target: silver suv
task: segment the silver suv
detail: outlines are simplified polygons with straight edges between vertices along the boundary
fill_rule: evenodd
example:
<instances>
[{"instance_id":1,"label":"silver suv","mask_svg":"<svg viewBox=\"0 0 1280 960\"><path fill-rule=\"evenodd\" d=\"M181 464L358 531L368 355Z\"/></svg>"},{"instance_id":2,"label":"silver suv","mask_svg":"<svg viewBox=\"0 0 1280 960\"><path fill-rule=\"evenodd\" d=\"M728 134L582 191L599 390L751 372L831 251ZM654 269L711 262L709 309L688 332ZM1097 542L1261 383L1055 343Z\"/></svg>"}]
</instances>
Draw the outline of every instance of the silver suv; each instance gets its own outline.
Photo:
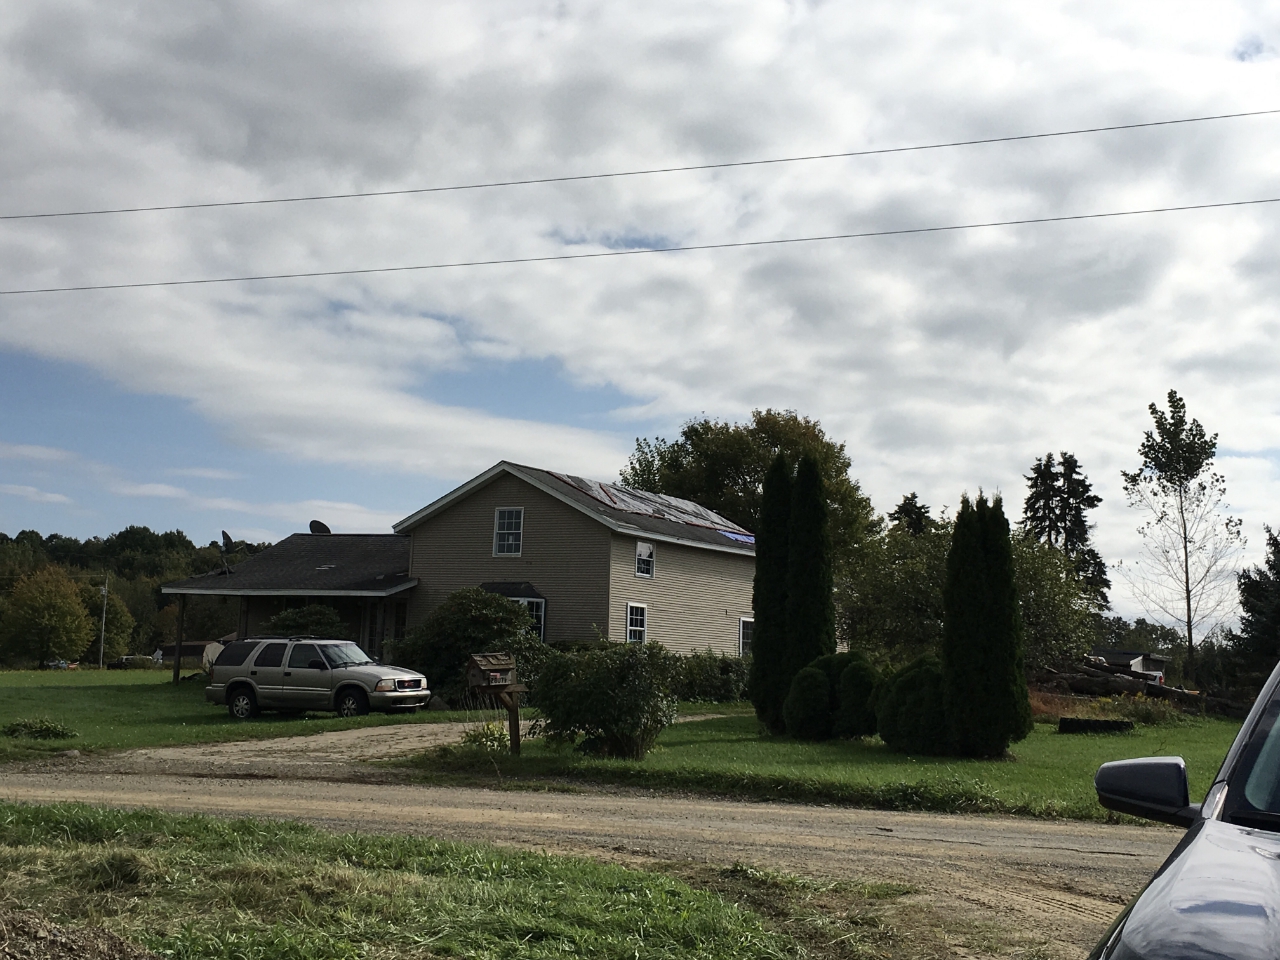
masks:
<instances>
[{"instance_id":1,"label":"silver suv","mask_svg":"<svg viewBox=\"0 0 1280 960\"><path fill-rule=\"evenodd\" d=\"M299 713L308 710L335 711L342 716L360 716L371 711L412 710L425 704L430 696L426 678L416 671L375 663L357 644L347 641L310 637L263 637L231 642L220 652L211 669L205 699L227 706L232 717L241 720L252 718L265 708Z\"/></svg>"}]
</instances>

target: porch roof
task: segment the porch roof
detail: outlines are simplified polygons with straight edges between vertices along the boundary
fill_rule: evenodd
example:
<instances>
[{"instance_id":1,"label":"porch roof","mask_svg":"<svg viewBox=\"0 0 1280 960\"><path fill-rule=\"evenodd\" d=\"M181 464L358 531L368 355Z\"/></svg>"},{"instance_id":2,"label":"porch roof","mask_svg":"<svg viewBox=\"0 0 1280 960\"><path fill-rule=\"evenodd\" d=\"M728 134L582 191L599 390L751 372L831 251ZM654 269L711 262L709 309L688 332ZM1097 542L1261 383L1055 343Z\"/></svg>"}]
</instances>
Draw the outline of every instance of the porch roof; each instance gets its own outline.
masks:
<instances>
[{"instance_id":1,"label":"porch roof","mask_svg":"<svg viewBox=\"0 0 1280 960\"><path fill-rule=\"evenodd\" d=\"M166 594L233 596L385 597L413 588L418 581L409 575L410 537L394 534L299 534L292 535L231 568L230 572L220 570L163 585L162 592Z\"/></svg>"}]
</instances>

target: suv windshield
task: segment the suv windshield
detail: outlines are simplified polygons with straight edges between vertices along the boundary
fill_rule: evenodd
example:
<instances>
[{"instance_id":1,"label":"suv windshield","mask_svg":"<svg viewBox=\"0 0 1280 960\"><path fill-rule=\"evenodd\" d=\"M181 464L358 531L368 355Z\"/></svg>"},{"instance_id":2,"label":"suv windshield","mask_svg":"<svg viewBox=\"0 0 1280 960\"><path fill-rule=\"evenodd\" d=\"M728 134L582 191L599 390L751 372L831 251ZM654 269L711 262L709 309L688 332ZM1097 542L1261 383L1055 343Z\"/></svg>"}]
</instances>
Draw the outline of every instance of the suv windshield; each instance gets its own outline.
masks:
<instances>
[{"instance_id":1,"label":"suv windshield","mask_svg":"<svg viewBox=\"0 0 1280 960\"><path fill-rule=\"evenodd\" d=\"M356 643L323 644L320 648L325 658L332 668L372 663L371 659Z\"/></svg>"},{"instance_id":2,"label":"suv windshield","mask_svg":"<svg viewBox=\"0 0 1280 960\"><path fill-rule=\"evenodd\" d=\"M1223 814L1224 819L1238 824L1272 830L1280 830L1280 721L1280 689L1272 697L1250 737L1229 780Z\"/></svg>"}]
</instances>

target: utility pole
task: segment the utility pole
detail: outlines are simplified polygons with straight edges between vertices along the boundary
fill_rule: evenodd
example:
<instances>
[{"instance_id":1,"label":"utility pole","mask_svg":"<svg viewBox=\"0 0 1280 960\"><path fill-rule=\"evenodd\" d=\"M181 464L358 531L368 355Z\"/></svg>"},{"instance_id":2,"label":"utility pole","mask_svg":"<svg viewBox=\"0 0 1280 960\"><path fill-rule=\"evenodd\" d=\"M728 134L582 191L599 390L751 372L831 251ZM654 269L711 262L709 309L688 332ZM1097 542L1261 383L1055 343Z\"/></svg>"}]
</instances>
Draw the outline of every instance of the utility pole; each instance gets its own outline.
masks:
<instances>
[{"instance_id":1,"label":"utility pole","mask_svg":"<svg viewBox=\"0 0 1280 960\"><path fill-rule=\"evenodd\" d=\"M99 589L102 597L102 611L100 637L99 668L102 669L104 665L105 631L105 626L107 607L107 602L109 594L109 573L107 573L104 585Z\"/></svg>"}]
</instances>

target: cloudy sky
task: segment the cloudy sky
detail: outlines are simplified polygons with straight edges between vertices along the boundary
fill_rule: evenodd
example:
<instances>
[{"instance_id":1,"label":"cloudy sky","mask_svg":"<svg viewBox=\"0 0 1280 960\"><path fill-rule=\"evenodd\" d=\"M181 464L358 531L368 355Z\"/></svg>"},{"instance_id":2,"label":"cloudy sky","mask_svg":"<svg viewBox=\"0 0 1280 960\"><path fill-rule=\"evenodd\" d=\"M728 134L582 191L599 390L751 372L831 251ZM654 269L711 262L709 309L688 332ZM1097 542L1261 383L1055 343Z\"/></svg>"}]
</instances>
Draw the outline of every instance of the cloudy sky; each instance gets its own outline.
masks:
<instances>
[{"instance_id":1,"label":"cloudy sky","mask_svg":"<svg viewBox=\"0 0 1280 960\"><path fill-rule=\"evenodd\" d=\"M755 407L797 408L847 443L858 478L882 511L911 489L938 507L982 486L1020 502L1027 465L1048 450L1074 450L1104 498L1095 537L1111 561L1134 553L1136 520L1123 505L1118 471L1135 466L1148 403L1176 387L1220 443L1219 463L1256 558L1263 522L1280 523L1279 205L787 246L299 280L0 297L0 527L90 536L139 522L209 541L223 528L248 539L277 539L320 517L339 530L379 530L501 458L613 479L638 435L674 435L689 416L745 419ZM1280 6L1262 3L975 2L505 3L12 3L0 25L0 215L399 189L850 151L1280 108ZM0 220L0 289L13 289L397 266L860 232L1280 196L1280 115L953 149L477 191L89 217Z\"/></svg>"}]
</instances>

